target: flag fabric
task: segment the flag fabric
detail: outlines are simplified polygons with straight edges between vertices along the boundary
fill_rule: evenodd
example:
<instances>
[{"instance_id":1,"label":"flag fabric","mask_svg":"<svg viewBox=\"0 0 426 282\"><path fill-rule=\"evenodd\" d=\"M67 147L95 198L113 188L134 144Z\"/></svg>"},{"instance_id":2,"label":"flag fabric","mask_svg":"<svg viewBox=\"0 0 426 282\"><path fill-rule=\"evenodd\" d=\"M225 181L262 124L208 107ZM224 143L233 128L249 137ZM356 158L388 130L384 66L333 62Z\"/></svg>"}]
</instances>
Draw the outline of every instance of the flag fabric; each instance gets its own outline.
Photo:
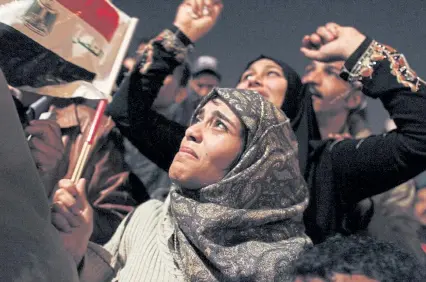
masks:
<instances>
[{"instance_id":1,"label":"flag fabric","mask_svg":"<svg viewBox=\"0 0 426 282\"><path fill-rule=\"evenodd\" d=\"M68 98L73 97L80 97L100 99L109 98L123 59L125 55L138 20L130 17L106 0L0 0L0 67L3 71L10 85L24 90L52 96Z\"/></svg>"}]
</instances>

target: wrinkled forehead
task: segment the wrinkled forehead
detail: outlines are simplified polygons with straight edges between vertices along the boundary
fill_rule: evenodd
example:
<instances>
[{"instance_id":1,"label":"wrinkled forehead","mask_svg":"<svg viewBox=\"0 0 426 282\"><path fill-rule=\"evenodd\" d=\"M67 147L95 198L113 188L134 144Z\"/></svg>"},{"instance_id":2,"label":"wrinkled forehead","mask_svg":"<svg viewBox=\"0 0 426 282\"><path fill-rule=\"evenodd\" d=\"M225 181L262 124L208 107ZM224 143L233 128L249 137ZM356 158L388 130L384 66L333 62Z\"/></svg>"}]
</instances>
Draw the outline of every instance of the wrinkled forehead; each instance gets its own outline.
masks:
<instances>
[{"instance_id":1,"label":"wrinkled forehead","mask_svg":"<svg viewBox=\"0 0 426 282\"><path fill-rule=\"evenodd\" d=\"M204 103L197 108L195 112L196 113L204 112L206 108L227 108L230 110L231 110L229 107L221 97L217 95L214 95L209 99L204 102L206 103Z\"/></svg>"}]
</instances>

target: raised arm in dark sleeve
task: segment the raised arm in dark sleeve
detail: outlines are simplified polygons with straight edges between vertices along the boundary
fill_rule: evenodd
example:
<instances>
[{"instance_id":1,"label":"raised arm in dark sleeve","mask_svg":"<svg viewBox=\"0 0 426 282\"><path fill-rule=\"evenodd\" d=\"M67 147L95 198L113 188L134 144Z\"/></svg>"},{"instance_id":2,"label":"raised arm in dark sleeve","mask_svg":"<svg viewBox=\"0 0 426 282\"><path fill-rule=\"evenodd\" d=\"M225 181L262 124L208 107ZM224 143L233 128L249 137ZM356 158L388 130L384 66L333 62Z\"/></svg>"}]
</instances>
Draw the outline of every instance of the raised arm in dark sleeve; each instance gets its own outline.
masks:
<instances>
[{"instance_id":1,"label":"raised arm in dark sleeve","mask_svg":"<svg viewBox=\"0 0 426 282\"><path fill-rule=\"evenodd\" d=\"M383 192L404 182L426 169L426 103L425 84L409 66L404 56L392 48L367 38L348 60L345 65L347 72L342 72L342 77L347 79L351 82L362 82L365 95L375 98L379 98L390 115L397 125L397 129L387 134L373 136L359 140L346 140L327 146L331 152L333 173L337 184L337 188L342 190L343 200L348 203L353 203L370 196Z\"/></svg>"},{"instance_id":2,"label":"raised arm in dark sleeve","mask_svg":"<svg viewBox=\"0 0 426 282\"><path fill-rule=\"evenodd\" d=\"M190 40L175 27L169 30L165 30L152 40L138 59L138 62L134 70L129 76L125 78L108 109L108 113L113 119L124 136L128 138L140 152L163 169L167 171L175 155L179 149L180 143L185 133L186 127L167 119L163 116L152 110L151 107L161 87L166 76L173 73L174 69L184 60L191 44Z\"/></svg>"}]
</instances>

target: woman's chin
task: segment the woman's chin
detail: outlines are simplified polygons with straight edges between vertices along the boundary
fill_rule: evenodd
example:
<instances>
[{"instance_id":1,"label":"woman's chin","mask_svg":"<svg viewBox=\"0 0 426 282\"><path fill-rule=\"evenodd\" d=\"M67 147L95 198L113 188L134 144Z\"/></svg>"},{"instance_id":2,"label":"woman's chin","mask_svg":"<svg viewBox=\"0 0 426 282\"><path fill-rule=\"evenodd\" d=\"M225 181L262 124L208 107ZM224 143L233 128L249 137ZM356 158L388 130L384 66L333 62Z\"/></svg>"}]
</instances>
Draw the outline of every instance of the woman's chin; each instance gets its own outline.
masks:
<instances>
[{"instance_id":1,"label":"woman's chin","mask_svg":"<svg viewBox=\"0 0 426 282\"><path fill-rule=\"evenodd\" d=\"M173 182L180 187L185 189L194 190L200 189L202 187L195 181L193 181L183 173L179 173L178 171L173 171L175 170L170 169L169 173L169 177L172 181Z\"/></svg>"}]
</instances>

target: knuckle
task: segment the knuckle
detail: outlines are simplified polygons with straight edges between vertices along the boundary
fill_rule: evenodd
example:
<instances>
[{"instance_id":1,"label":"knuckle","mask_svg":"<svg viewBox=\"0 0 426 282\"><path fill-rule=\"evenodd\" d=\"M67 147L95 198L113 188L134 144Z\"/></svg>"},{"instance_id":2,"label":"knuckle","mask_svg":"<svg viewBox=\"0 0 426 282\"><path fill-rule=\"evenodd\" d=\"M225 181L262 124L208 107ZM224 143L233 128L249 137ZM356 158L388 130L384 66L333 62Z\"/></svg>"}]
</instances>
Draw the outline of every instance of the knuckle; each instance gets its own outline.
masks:
<instances>
[{"instance_id":1,"label":"knuckle","mask_svg":"<svg viewBox=\"0 0 426 282\"><path fill-rule=\"evenodd\" d=\"M321 26L317 28L317 33L322 33L326 30L324 26Z\"/></svg>"}]
</instances>

